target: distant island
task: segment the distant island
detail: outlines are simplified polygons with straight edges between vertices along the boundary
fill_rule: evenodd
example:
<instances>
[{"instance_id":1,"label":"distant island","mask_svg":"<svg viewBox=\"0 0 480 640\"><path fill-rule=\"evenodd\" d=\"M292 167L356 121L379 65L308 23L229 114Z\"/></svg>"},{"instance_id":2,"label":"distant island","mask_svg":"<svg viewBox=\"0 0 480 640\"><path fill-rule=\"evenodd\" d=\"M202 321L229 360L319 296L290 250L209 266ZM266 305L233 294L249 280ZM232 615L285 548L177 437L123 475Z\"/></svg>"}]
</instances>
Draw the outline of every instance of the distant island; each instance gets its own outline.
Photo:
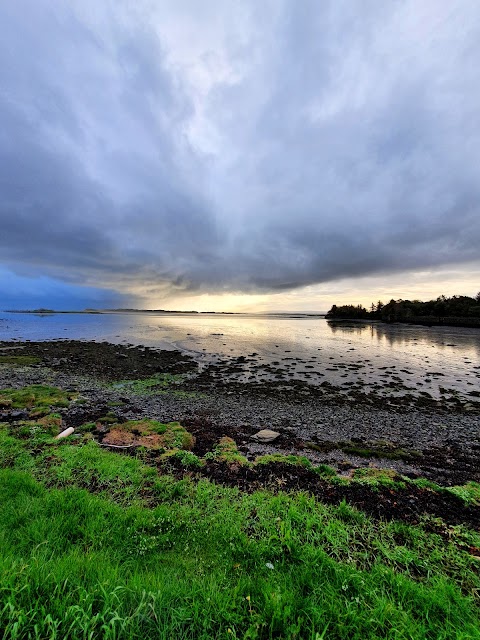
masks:
<instances>
[{"instance_id":1,"label":"distant island","mask_svg":"<svg viewBox=\"0 0 480 640\"><path fill-rule=\"evenodd\" d=\"M6 313L18 313L44 315L49 314L97 314L120 313L149 313L182 314L198 314L198 311L175 311L160 309L139 309L129 308L107 309L99 309L87 308L83 310L57 310L46 308L36 308L38 309L20 310L12 310L14 309L5 310ZM204 313L215 313L213 312L201 312Z\"/></svg>"},{"instance_id":2,"label":"distant island","mask_svg":"<svg viewBox=\"0 0 480 640\"><path fill-rule=\"evenodd\" d=\"M381 301L372 304L369 311L361 305L345 305L341 306L333 305L326 315L326 320L373 320L391 323L396 322L434 326L445 325L467 327L480 327L480 292L474 297L455 295L451 297L441 296L436 299L425 302L415 300L391 299L386 305Z\"/></svg>"}]
</instances>

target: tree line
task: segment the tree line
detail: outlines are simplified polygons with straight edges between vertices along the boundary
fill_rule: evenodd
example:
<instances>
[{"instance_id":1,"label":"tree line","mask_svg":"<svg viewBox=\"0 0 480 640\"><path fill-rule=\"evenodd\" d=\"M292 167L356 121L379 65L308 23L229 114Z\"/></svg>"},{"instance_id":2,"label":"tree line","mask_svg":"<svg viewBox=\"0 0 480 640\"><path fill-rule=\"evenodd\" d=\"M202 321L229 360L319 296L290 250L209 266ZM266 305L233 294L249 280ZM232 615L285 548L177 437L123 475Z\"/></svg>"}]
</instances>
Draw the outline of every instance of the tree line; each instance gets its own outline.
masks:
<instances>
[{"instance_id":1,"label":"tree line","mask_svg":"<svg viewBox=\"0 0 480 640\"><path fill-rule=\"evenodd\" d=\"M405 322L437 324L458 324L466 326L480 326L480 292L474 297L455 295L451 297L440 296L436 299L425 302L415 300L391 299L386 305L381 301L371 304L370 309L367 309L361 305L333 305L326 315L326 319L370 319L388 322Z\"/></svg>"}]
</instances>

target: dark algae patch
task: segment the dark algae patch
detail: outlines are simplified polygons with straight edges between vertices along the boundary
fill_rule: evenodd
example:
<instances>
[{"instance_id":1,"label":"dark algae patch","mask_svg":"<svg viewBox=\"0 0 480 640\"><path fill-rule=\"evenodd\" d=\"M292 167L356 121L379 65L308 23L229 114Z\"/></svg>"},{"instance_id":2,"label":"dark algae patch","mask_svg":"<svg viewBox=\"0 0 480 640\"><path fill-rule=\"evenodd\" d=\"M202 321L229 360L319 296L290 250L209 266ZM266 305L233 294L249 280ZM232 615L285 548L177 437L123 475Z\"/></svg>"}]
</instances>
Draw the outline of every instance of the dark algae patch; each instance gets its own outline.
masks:
<instances>
[{"instance_id":1,"label":"dark algae patch","mask_svg":"<svg viewBox=\"0 0 480 640\"><path fill-rule=\"evenodd\" d=\"M413 449L400 448L391 443L380 443L376 442L368 443L358 443L350 441L338 441L340 442L326 441L320 442L307 442L305 446L310 449L322 452L327 452L335 449L339 449L345 453L366 458L381 458L393 460L405 460L407 461L416 460L422 457L422 453Z\"/></svg>"},{"instance_id":2,"label":"dark algae patch","mask_svg":"<svg viewBox=\"0 0 480 640\"><path fill-rule=\"evenodd\" d=\"M62 340L47 342L31 342L20 344L18 354L12 351L4 358L34 358L36 363L52 369L72 374L80 374L92 376L102 380L115 381L125 379L140 379L159 372L163 374L179 374L194 370L196 366L193 360L177 351L161 351L145 347L130 348L124 345L116 345L104 342L84 342L72 340ZM4 347L12 343L0 343Z\"/></svg>"},{"instance_id":3,"label":"dark algae patch","mask_svg":"<svg viewBox=\"0 0 480 640\"><path fill-rule=\"evenodd\" d=\"M210 388L207 396L177 396L177 389L193 394L197 368L181 355L146 354L144 366L128 373L126 368L143 359L141 348L127 363L116 345L100 346L98 363L93 362L97 344L85 347L93 354L82 364L83 343L34 343L37 361L21 367L14 361L0 388L0 520L0 625L4 638L189 638L313 639L418 638L480 638L480 497L474 417L459 418L456 433L451 418L428 414L429 431L407 430L410 418L422 415L406 413L404 440L369 436L360 422L355 436L330 422L316 439L299 417L303 410L278 398L230 397L231 386ZM260 445L253 437L258 430L271 426L281 434L271 445ZM349 408L333 403L323 418L349 416ZM66 427L74 427L74 433L59 441L54 437ZM366 416L357 405L351 415ZM421 477L422 464L432 477ZM391 415L382 413L384 425Z\"/></svg>"}]
</instances>

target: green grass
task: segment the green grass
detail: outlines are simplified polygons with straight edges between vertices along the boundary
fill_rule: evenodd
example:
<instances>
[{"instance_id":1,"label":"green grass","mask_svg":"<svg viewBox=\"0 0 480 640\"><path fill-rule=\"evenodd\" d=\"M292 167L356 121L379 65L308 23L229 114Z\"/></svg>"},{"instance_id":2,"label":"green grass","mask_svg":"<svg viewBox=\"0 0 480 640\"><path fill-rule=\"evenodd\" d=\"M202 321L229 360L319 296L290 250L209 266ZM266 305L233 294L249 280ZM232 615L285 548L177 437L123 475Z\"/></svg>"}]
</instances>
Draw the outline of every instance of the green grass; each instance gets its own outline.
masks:
<instances>
[{"instance_id":1,"label":"green grass","mask_svg":"<svg viewBox=\"0 0 480 640\"><path fill-rule=\"evenodd\" d=\"M11 436L6 425L0 431L0 549L0 625L6 638L315 638L455 638L478 638L480 618L475 596L480 591L479 562L469 551L480 546L480 535L460 526L448 528L447 540L419 526L374 521L345 502L336 507L323 505L308 495L259 492L249 495L205 481L175 480L138 459L109 452L91 440L81 444L55 441L44 434L43 447Z\"/></svg>"},{"instance_id":2,"label":"green grass","mask_svg":"<svg viewBox=\"0 0 480 640\"><path fill-rule=\"evenodd\" d=\"M181 449L190 450L194 444L194 437L183 427L178 422L162 423L158 421L150 419L144 419L140 420L133 420L122 423L111 424L108 434L103 441L108 444L121 444L125 445L136 444L164 452L164 451Z\"/></svg>"},{"instance_id":3,"label":"green grass","mask_svg":"<svg viewBox=\"0 0 480 640\"><path fill-rule=\"evenodd\" d=\"M161 457L162 460L166 460L170 458L173 458L180 461L183 467L191 469L197 469L201 468L205 465L205 461L190 451L186 450L172 450L162 455Z\"/></svg>"},{"instance_id":4,"label":"green grass","mask_svg":"<svg viewBox=\"0 0 480 640\"><path fill-rule=\"evenodd\" d=\"M421 488L433 490L431 491L441 491L442 487L436 483L425 478L418 478L411 481L412 483L413 484Z\"/></svg>"},{"instance_id":5,"label":"green grass","mask_svg":"<svg viewBox=\"0 0 480 640\"><path fill-rule=\"evenodd\" d=\"M0 407L9 408L24 408L29 409L31 414L44 415L52 406L61 407L67 407L74 394L68 393L56 387L41 385L31 385L18 389L4 389L0 390Z\"/></svg>"},{"instance_id":6,"label":"green grass","mask_svg":"<svg viewBox=\"0 0 480 640\"><path fill-rule=\"evenodd\" d=\"M32 356L5 355L0 355L0 364L8 364L16 366L29 366L37 364L41 361L40 358Z\"/></svg>"},{"instance_id":7,"label":"green grass","mask_svg":"<svg viewBox=\"0 0 480 640\"><path fill-rule=\"evenodd\" d=\"M329 508L302 494L273 496L265 492L247 495L203 481L196 483L160 478L153 488L157 505L149 509L139 503L120 507L111 498L96 496L76 487L76 476L70 479L73 485L62 489L47 489L26 473L9 469L0 472L0 501L3 506L0 521L1 559L0 625L6 638L229 638L318 638L379 638L477 638L479 617L472 593L480 587L477 561L455 545L425 531L397 523L375 523L346 504ZM123 468L120 456L90 449L90 465L98 453L97 466L100 473L120 462L119 477L125 479L132 470ZM151 481L138 463L132 471L139 484ZM462 530L460 534L478 542L478 536Z\"/></svg>"},{"instance_id":8,"label":"green grass","mask_svg":"<svg viewBox=\"0 0 480 640\"><path fill-rule=\"evenodd\" d=\"M188 472L184 480L158 474L159 458L138 450L137 457L115 454L92 440L89 424L74 438L58 441L53 439L59 417L51 413L43 418L0 426L0 623L4 639L151 639L272 638L321 639L480 639L480 534L461 525L451 526L427 519L416 526L373 519L344 501L337 506L329 506L304 493L243 492L189 476L205 462L189 451L170 450L169 455L179 459ZM330 476L333 470L325 465L317 471L332 482L359 482L374 488L380 484L394 491L405 479L378 469L357 470L351 480ZM47 407L69 399L51 388L29 388L28 392L13 392L7 398L28 407ZM147 420L125 423L127 429L184 440L186 431L177 423L166 424ZM233 440L223 437L207 458L231 464L246 463ZM479 485L473 483L449 489L469 504L477 504ZM303 458L271 456L255 464L283 462L302 466ZM428 482L428 490L447 491Z\"/></svg>"},{"instance_id":9,"label":"green grass","mask_svg":"<svg viewBox=\"0 0 480 640\"><path fill-rule=\"evenodd\" d=\"M179 384L183 382L186 376L179 374L157 373L149 378L141 379L119 381L111 384L112 388L120 390L126 390L139 395L153 393L159 390L169 388L170 386Z\"/></svg>"},{"instance_id":10,"label":"green grass","mask_svg":"<svg viewBox=\"0 0 480 640\"><path fill-rule=\"evenodd\" d=\"M312 463L306 457L294 455L292 454L288 455L280 454L265 454L267 455L257 456L254 463L260 465L265 464L278 463L289 464L295 466L299 466L307 468L312 469L313 467Z\"/></svg>"},{"instance_id":11,"label":"green grass","mask_svg":"<svg viewBox=\"0 0 480 640\"><path fill-rule=\"evenodd\" d=\"M12 432L21 437L35 438L42 435L47 434L51 436L57 435L62 429L62 417L58 414L48 414L35 420L21 421L17 422L15 426L12 426Z\"/></svg>"},{"instance_id":12,"label":"green grass","mask_svg":"<svg viewBox=\"0 0 480 640\"><path fill-rule=\"evenodd\" d=\"M337 475L335 469L334 469L330 466L322 463L314 466L314 471L320 475L328 478L330 477L331 478Z\"/></svg>"},{"instance_id":13,"label":"green grass","mask_svg":"<svg viewBox=\"0 0 480 640\"><path fill-rule=\"evenodd\" d=\"M236 464L242 466L251 466L251 464L246 457L241 454L238 450L236 442L231 437L223 436L214 447L213 451L206 454L204 459L209 460L209 459L230 464Z\"/></svg>"},{"instance_id":14,"label":"green grass","mask_svg":"<svg viewBox=\"0 0 480 640\"><path fill-rule=\"evenodd\" d=\"M382 486L394 489L403 489L406 485L407 479L399 475L396 471L388 469L383 469L372 467L360 468L353 471L352 478L353 482L360 484L364 484L374 488Z\"/></svg>"},{"instance_id":15,"label":"green grass","mask_svg":"<svg viewBox=\"0 0 480 640\"><path fill-rule=\"evenodd\" d=\"M112 383L109 386L114 389L137 395L157 395L168 394L180 399L199 398L206 397L205 394L189 391L181 390L176 388L184 383L188 376L184 374L180 374L159 373L148 378L131 380L124 380Z\"/></svg>"},{"instance_id":16,"label":"green grass","mask_svg":"<svg viewBox=\"0 0 480 640\"><path fill-rule=\"evenodd\" d=\"M477 506L480 506L480 484L472 481L465 484L467 485L450 487L447 490L451 493L462 499L466 504Z\"/></svg>"}]
</instances>

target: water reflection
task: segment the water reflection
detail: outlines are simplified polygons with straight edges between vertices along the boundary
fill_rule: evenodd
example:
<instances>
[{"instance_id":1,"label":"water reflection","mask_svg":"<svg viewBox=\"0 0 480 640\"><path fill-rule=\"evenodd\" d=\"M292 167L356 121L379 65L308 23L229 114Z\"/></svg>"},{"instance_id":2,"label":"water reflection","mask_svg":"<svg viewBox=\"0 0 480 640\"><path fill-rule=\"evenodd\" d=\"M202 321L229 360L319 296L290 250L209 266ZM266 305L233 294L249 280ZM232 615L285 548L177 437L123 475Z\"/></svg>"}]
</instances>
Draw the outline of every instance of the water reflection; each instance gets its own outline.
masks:
<instances>
[{"instance_id":1,"label":"water reflection","mask_svg":"<svg viewBox=\"0 0 480 640\"><path fill-rule=\"evenodd\" d=\"M450 348L455 347L465 349L473 349L477 355L480 355L480 330L472 328L443 326L439 327L429 327L421 325L397 324L390 324L378 322L364 323L353 323L346 321L326 321L333 334L341 333L347 336L353 334L360 335L368 329L368 333L379 341L386 341L390 346L417 343L425 343L434 344L438 348Z\"/></svg>"},{"instance_id":2,"label":"water reflection","mask_svg":"<svg viewBox=\"0 0 480 640\"><path fill-rule=\"evenodd\" d=\"M360 334L368 328L372 329L372 323L350 323L346 321L334 321L330 320L326 322L334 334L340 332L346 334Z\"/></svg>"},{"instance_id":3,"label":"water reflection","mask_svg":"<svg viewBox=\"0 0 480 640\"><path fill-rule=\"evenodd\" d=\"M360 382L365 385L390 384L400 382L438 397L444 387L468 393L479 388L480 376L480 330L476 329L359 322L328 322L321 318L281 316L133 313L91 315L51 314L40 317L29 314L0 314L0 340L17 340L79 339L139 344L160 348L181 349L195 357L199 363L228 362L246 355L250 363L249 374L259 377L267 375L262 369L269 366L281 377L302 379L316 385L326 380L336 385L345 385Z\"/></svg>"}]
</instances>

